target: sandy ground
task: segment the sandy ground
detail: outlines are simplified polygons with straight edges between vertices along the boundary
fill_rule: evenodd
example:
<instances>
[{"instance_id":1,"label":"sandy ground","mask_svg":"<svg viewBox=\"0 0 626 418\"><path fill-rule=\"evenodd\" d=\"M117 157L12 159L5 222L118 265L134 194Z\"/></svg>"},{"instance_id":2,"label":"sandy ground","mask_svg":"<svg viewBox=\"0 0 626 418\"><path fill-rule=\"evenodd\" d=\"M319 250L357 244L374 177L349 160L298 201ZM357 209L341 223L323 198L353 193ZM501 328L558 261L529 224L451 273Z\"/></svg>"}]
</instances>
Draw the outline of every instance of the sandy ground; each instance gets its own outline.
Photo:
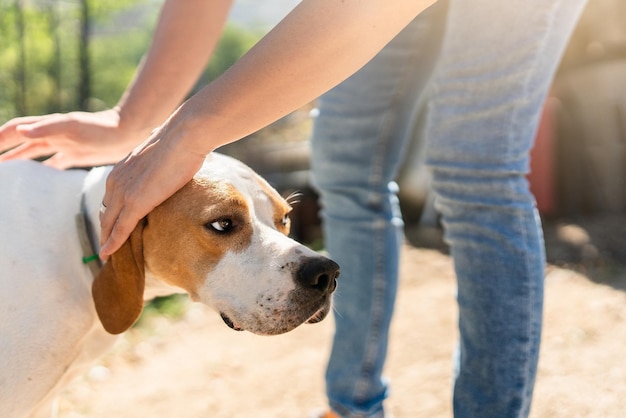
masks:
<instances>
[{"instance_id":1,"label":"sandy ground","mask_svg":"<svg viewBox=\"0 0 626 418\"><path fill-rule=\"evenodd\" d=\"M288 334L275 337L261 337L228 329L218 316L198 304L191 304L181 320L174 321L158 318L146 326L126 334L114 351L65 392L60 402L60 418L89 417L93 418L196 417L232 418L267 417L278 418L307 417L312 410L325 405L322 375L332 333L332 318L315 325L305 325ZM551 265L548 269L546 285L545 330L532 418L623 417L626 412L626 367L623 363L626 337L626 298L624 269L603 264L593 253L591 262L573 269ZM403 254L402 276L386 374L392 380L392 392L387 408L396 417L451 417L451 358L456 339L454 281L450 257L441 252L407 245ZM564 227L564 235L582 248L585 243L584 231Z\"/></svg>"}]
</instances>

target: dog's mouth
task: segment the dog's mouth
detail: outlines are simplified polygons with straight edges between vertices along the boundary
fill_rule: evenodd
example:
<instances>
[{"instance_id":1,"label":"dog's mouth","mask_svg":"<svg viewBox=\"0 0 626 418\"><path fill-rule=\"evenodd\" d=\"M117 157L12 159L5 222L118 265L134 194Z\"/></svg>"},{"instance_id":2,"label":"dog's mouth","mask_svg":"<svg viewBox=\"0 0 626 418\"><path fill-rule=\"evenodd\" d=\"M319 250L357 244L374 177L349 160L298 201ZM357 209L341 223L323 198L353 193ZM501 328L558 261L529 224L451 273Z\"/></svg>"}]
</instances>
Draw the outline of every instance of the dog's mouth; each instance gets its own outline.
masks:
<instances>
[{"instance_id":1,"label":"dog's mouth","mask_svg":"<svg viewBox=\"0 0 626 418\"><path fill-rule=\"evenodd\" d=\"M314 324L322 321L326 317L329 312L330 308L330 304L326 305L317 311L304 322L307 324ZM230 328L236 331L244 331L244 329L236 324L228 315L223 312L220 312L220 316L226 325Z\"/></svg>"},{"instance_id":2,"label":"dog's mouth","mask_svg":"<svg viewBox=\"0 0 626 418\"><path fill-rule=\"evenodd\" d=\"M236 331L243 331L243 329L235 325L233 321L225 314L222 312L220 312L220 315L225 324L232 329Z\"/></svg>"},{"instance_id":3,"label":"dog's mouth","mask_svg":"<svg viewBox=\"0 0 626 418\"><path fill-rule=\"evenodd\" d=\"M322 321L326 317L329 312L330 308L330 303L319 310L308 319L305 323L310 324L314 324Z\"/></svg>"}]
</instances>

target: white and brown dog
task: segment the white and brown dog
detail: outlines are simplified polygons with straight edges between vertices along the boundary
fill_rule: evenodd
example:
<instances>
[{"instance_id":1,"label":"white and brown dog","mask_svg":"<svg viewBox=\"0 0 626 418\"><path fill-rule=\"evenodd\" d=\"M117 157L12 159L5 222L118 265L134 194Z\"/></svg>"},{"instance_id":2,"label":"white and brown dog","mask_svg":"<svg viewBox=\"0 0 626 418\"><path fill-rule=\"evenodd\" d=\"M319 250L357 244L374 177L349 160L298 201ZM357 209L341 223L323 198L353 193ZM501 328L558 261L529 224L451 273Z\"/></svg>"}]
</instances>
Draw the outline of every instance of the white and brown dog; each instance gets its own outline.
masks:
<instances>
[{"instance_id":1,"label":"white and brown dog","mask_svg":"<svg viewBox=\"0 0 626 418\"><path fill-rule=\"evenodd\" d=\"M216 310L230 328L268 335L284 333L305 322L312 323L322 320L329 310L339 268L335 263L287 237L290 206L270 185L243 163L216 153L210 155L194 179L172 197L156 208L141 222L121 249L98 271L92 272L89 266L99 261L88 243L98 242L99 227L91 226L92 234L78 233L86 225L98 225L98 215L109 167L96 168L88 172L80 170L59 171L31 161L13 161L0 164L0 416L10 418L50 416L53 399L69 380L85 371L91 363L110 348L118 334L130 327L138 317L145 301L157 296L186 291L192 300L201 302Z\"/></svg>"}]
</instances>

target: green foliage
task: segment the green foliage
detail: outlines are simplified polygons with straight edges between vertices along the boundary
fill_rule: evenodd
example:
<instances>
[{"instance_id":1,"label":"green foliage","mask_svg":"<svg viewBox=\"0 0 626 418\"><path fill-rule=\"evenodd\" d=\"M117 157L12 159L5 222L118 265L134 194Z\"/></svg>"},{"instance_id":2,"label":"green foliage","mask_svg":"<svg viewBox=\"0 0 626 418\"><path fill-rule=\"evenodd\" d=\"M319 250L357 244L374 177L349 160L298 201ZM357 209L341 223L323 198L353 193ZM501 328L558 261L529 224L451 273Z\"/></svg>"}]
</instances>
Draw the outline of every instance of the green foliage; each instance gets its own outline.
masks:
<instances>
[{"instance_id":1,"label":"green foliage","mask_svg":"<svg viewBox=\"0 0 626 418\"><path fill-rule=\"evenodd\" d=\"M80 9L83 0L62 1L58 0L36 0L30 1L0 0L0 121L25 113L39 114L79 109L77 93L80 73L78 54L80 39L81 14ZM91 76L93 91L119 95L128 81L137 62L136 55L142 53L127 54L121 59L115 56L119 51L133 48L138 51L145 50L156 14L156 6L147 7L147 0L85 0L89 6L91 21L90 52L91 60L105 68L101 63L117 64L117 68L133 68L121 71L120 75L113 80L106 76L100 81L97 74ZM119 21L120 16L140 13L151 18L133 22L132 28L133 34L129 37L126 29L116 27L127 22ZM121 48L112 48L110 44L102 47L103 40L115 37ZM130 62L129 54L135 61ZM109 35L108 30L116 36Z\"/></svg>"},{"instance_id":2,"label":"green foliage","mask_svg":"<svg viewBox=\"0 0 626 418\"><path fill-rule=\"evenodd\" d=\"M143 55L147 50L150 43L152 31L148 28L139 28L116 32L112 32L102 36L93 37L90 45L92 88L91 110L101 110L115 105L126 87L131 80Z\"/></svg>"},{"instance_id":3,"label":"green foliage","mask_svg":"<svg viewBox=\"0 0 626 418\"><path fill-rule=\"evenodd\" d=\"M213 55L206 69L200 79L194 91L216 78L231 66L253 46L262 35L229 23L225 29Z\"/></svg>"},{"instance_id":4,"label":"green foliage","mask_svg":"<svg viewBox=\"0 0 626 418\"><path fill-rule=\"evenodd\" d=\"M186 314L189 304L188 296L181 294L172 295L163 297L158 297L150 301L144 308L140 317L134 326L139 327L146 326L154 317L163 316L173 320L179 320Z\"/></svg>"},{"instance_id":5,"label":"green foliage","mask_svg":"<svg viewBox=\"0 0 626 418\"><path fill-rule=\"evenodd\" d=\"M88 102L88 110L98 110L110 107L115 104L130 81L143 55L148 49L161 2L154 0L36 0L27 1L0 0L0 123L22 114L42 114L80 109L78 89L81 75L79 55L81 17L80 8L82 1L87 1L91 18L89 45L89 60L90 98ZM259 34L229 25L226 30L206 70L199 81L198 87L215 78L230 66L258 40ZM19 21L24 23L21 32Z\"/></svg>"}]
</instances>

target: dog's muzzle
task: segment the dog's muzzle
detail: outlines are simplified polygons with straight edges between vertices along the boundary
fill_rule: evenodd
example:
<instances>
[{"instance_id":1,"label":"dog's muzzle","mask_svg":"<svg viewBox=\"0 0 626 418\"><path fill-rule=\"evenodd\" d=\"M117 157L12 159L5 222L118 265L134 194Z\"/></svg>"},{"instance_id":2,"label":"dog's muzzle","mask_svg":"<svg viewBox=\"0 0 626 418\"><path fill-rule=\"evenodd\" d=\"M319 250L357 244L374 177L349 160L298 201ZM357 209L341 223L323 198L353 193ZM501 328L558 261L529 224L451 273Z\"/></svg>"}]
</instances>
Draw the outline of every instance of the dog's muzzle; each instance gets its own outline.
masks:
<instances>
[{"instance_id":1,"label":"dog's muzzle","mask_svg":"<svg viewBox=\"0 0 626 418\"><path fill-rule=\"evenodd\" d=\"M238 331L247 330L257 334L268 335L275 335L289 331L303 323L313 324L322 321L330 311L332 294L337 286L337 279L340 273L340 268L335 262L325 257L308 257L300 259L297 266L293 271L292 276L296 286L289 294L288 298L279 304L262 306L261 310L247 316L239 317L242 313L220 311L220 316L226 325L232 329Z\"/></svg>"}]
</instances>

